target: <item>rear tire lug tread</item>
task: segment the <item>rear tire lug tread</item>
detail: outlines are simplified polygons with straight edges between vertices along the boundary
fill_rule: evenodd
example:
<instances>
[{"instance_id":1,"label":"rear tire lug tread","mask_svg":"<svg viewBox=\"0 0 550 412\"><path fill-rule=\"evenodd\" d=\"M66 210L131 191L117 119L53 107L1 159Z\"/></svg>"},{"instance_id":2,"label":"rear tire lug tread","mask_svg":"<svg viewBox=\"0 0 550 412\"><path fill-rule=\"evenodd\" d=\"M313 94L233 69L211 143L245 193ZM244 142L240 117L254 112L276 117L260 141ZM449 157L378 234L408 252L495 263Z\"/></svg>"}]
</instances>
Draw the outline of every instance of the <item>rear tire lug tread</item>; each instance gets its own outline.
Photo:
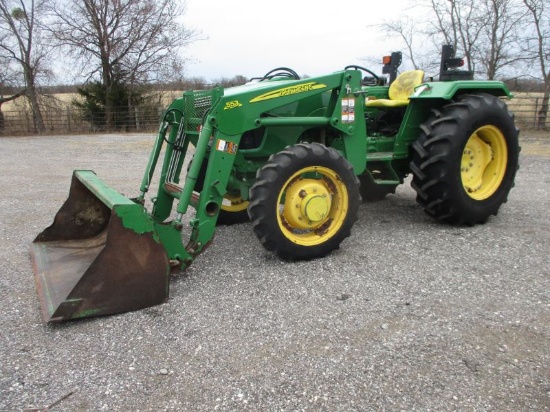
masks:
<instances>
[{"instance_id":1,"label":"rear tire lug tread","mask_svg":"<svg viewBox=\"0 0 550 412\"><path fill-rule=\"evenodd\" d=\"M417 201L429 215L447 223L472 225L486 222L489 216L496 215L501 204L507 201L509 191L514 185L515 173L519 166L514 166L520 149L517 140L518 129L513 122L513 116L501 100L488 94L462 95L458 100L444 106L439 113L432 112L432 116L420 128L420 136L412 146L413 158L410 163L410 168L413 178L411 185L417 193ZM507 168L506 174L497 191L489 200L476 201L466 194L460 182L460 165L456 166L456 156L461 157L458 153L462 151L462 145L471 137L466 135L468 128L477 128L482 127L484 118L490 118L495 127L499 128L506 141L509 156L508 161L511 166Z\"/></svg>"}]
</instances>

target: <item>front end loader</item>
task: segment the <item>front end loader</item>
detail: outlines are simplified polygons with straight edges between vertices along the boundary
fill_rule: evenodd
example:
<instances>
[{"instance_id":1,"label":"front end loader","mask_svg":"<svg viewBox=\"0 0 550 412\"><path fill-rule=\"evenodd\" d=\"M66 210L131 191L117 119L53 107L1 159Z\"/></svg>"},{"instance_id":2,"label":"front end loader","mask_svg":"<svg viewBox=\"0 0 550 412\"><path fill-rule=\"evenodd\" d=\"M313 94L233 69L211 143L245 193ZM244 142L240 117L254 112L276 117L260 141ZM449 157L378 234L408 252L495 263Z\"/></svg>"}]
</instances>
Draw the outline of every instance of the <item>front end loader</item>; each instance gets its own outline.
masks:
<instances>
[{"instance_id":1,"label":"front end loader","mask_svg":"<svg viewBox=\"0 0 550 412\"><path fill-rule=\"evenodd\" d=\"M55 216L53 224L37 236L31 247L36 282L44 319L51 322L137 310L164 302L169 297L169 271L185 269L211 244L217 224L252 221L252 228L263 246L286 260L321 258L340 246L357 219L360 200L377 200L393 192L408 174L413 173L413 186L424 209L439 220L467 225L483 222L498 211L512 186L517 165L517 129L500 96L510 96L503 83L469 81L427 82L417 74L414 85L403 85L399 75L389 84L371 71L356 65L337 72L303 80L292 70L281 67L243 86L186 92L166 109L136 198L128 199L106 185L91 171L75 170L68 199ZM395 89L398 85L404 98L396 104ZM145 197L153 188L157 191L150 201Z\"/></svg>"}]
</instances>

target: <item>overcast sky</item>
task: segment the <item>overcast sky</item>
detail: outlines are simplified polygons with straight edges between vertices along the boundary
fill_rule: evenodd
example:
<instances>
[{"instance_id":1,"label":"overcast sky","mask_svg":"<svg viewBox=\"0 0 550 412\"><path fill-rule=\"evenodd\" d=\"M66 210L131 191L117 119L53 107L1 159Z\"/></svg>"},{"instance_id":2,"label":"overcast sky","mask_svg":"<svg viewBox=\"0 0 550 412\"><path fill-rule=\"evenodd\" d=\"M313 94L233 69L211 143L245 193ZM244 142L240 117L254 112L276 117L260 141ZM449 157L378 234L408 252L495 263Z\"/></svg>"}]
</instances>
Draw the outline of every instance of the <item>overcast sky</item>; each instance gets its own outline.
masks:
<instances>
[{"instance_id":1,"label":"overcast sky","mask_svg":"<svg viewBox=\"0 0 550 412\"><path fill-rule=\"evenodd\" d=\"M256 0L187 0L187 11L184 17L186 27L200 30L206 39L196 42L185 49L185 54L193 59L186 67L186 77L200 76L209 79L239 75L250 77L262 75L273 68L281 66L290 67L301 75L306 74L312 76L333 72L351 64L367 65L361 58L369 56L382 56L398 49L400 43L394 39L384 38L376 28L368 27L404 13L411 14L405 8L410 6L412 2L405 0L345 0L337 2L306 0L278 0L269 2ZM381 65L372 68L381 71Z\"/></svg>"}]
</instances>

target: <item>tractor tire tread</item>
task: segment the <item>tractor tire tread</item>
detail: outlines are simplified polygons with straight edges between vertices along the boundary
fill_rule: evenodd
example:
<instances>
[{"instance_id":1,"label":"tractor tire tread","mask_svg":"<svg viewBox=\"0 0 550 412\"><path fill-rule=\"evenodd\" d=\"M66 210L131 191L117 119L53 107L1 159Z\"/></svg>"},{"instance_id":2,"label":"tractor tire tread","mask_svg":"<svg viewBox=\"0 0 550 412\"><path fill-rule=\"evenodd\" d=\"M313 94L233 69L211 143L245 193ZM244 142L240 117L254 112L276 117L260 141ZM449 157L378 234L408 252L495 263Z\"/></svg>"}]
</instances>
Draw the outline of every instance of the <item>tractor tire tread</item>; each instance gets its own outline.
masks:
<instances>
[{"instance_id":1,"label":"tractor tire tread","mask_svg":"<svg viewBox=\"0 0 550 412\"><path fill-rule=\"evenodd\" d=\"M463 95L436 111L432 111L432 115L420 128L419 138L411 146L413 154L410 169L413 175L411 186L417 193L417 201L424 209L426 213L441 221L452 224L472 225L485 223L491 215L497 215L500 206L507 201L509 191L514 185L519 153L518 136L519 131L514 124L514 117L501 100L489 94L481 93ZM505 136L508 154L506 173L497 191L485 201L475 201L468 196L460 183L460 171L459 160L466 142L473 131L485 124L495 125Z\"/></svg>"},{"instance_id":2,"label":"tractor tire tread","mask_svg":"<svg viewBox=\"0 0 550 412\"><path fill-rule=\"evenodd\" d=\"M257 173L257 180L250 190L248 213L252 223L253 230L260 242L266 249L275 253L285 260L307 260L325 256L332 251L339 248L341 242L351 234L351 228L358 218L358 206L360 201L359 190L359 181L350 163L335 150L317 143L298 143L270 156L268 161ZM306 246L295 244L285 237L280 230L275 211L277 207L275 202L284 183L293 172L311 165L318 165L330 168L336 171L347 187L349 200L347 213L342 226L335 234L324 242L313 246Z\"/></svg>"}]
</instances>

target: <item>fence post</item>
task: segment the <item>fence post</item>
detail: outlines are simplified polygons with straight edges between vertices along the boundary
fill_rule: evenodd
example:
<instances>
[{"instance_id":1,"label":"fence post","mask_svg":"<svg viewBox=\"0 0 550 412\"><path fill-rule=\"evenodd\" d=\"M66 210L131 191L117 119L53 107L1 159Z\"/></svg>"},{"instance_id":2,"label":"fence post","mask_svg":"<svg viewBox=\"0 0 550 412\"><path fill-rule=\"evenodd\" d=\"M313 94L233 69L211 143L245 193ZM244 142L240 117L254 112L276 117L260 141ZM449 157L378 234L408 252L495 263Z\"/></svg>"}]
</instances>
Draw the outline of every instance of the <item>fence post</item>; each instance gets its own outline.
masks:
<instances>
[{"instance_id":1,"label":"fence post","mask_svg":"<svg viewBox=\"0 0 550 412\"><path fill-rule=\"evenodd\" d=\"M67 106L67 119L68 131L71 132L71 113L70 106Z\"/></svg>"},{"instance_id":2,"label":"fence post","mask_svg":"<svg viewBox=\"0 0 550 412\"><path fill-rule=\"evenodd\" d=\"M29 118L29 114L27 110L25 110L25 117L27 129L27 133L31 134L33 132L31 128L31 123Z\"/></svg>"},{"instance_id":3,"label":"fence post","mask_svg":"<svg viewBox=\"0 0 550 412\"><path fill-rule=\"evenodd\" d=\"M535 106L533 122L533 127L536 128L537 126L538 107L538 105L539 99L538 96L535 100Z\"/></svg>"},{"instance_id":4,"label":"fence post","mask_svg":"<svg viewBox=\"0 0 550 412\"><path fill-rule=\"evenodd\" d=\"M134 114L135 118L136 132L139 132L140 130L140 125L138 109L137 107L134 107Z\"/></svg>"}]
</instances>

